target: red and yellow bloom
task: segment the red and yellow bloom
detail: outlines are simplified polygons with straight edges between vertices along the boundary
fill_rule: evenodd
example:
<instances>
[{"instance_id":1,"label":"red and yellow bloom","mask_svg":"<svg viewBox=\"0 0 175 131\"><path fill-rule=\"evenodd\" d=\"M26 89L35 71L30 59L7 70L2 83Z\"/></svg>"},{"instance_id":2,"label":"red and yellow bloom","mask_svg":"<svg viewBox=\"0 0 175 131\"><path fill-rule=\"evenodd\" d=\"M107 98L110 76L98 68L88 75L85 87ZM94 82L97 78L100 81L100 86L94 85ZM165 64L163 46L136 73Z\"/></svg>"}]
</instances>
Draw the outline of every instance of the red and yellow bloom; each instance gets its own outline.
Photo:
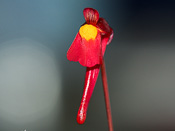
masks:
<instances>
[{"instance_id":1,"label":"red and yellow bloom","mask_svg":"<svg viewBox=\"0 0 175 131\"><path fill-rule=\"evenodd\" d=\"M77 117L77 121L79 124L83 124L86 118L86 115L88 104L90 100L98 76L101 63L101 59L102 59L105 52L106 47L111 41L113 37L113 31L112 29L105 20L104 18L99 18L99 14L97 10L90 8L85 8L83 12L86 21L80 28L74 40L67 53L67 59L71 61L77 61L83 66L87 67L85 81L83 96L81 102Z\"/></svg>"}]
</instances>

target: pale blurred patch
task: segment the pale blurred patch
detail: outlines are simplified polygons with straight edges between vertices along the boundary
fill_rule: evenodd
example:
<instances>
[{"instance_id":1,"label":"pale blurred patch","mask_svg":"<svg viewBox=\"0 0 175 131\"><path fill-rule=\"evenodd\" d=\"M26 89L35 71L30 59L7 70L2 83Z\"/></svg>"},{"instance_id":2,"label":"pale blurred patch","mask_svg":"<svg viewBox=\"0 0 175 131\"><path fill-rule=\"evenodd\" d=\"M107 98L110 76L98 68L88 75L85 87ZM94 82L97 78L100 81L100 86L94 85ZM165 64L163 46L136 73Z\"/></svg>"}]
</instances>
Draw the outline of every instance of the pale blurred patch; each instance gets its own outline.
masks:
<instances>
[{"instance_id":1,"label":"pale blurred patch","mask_svg":"<svg viewBox=\"0 0 175 131\"><path fill-rule=\"evenodd\" d=\"M49 115L54 109L54 108L60 104L61 79L59 71L58 63L57 63L52 51L46 47L39 43L26 38L17 39L5 42L0 45L0 106L0 120L4 119L13 123L18 123L18 124L35 121L41 118Z\"/></svg>"}]
</instances>

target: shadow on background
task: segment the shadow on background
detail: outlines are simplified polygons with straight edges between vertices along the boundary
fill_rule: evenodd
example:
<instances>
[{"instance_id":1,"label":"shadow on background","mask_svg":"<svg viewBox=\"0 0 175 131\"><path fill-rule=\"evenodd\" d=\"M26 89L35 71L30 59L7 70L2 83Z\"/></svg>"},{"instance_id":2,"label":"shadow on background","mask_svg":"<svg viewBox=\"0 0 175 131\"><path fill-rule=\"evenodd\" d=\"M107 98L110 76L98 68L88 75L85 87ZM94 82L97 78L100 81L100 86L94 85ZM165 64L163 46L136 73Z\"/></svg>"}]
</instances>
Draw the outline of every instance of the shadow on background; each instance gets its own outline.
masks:
<instances>
[{"instance_id":1,"label":"shadow on background","mask_svg":"<svg viewBox=\"0 0 175 131\"><path fill-rule=\"evenodd\" d=\"M69 62L66 57L66 53L81 25L85 22L82 11L86 7L92 7L97 9L101 16L105 18L114 30L114 39L107 48L105 56L112 110L114 127L114 131L151 131L149 130L160 131L175 130L174 124L175 118L175 105L174 101L175 97L175 81L174 83L175 75L175 31L174 2L166 1L159 1L119 0L103 1L105 0L87 1L78 0L67 1L69 0L23 1L19 0L13 1L0 0L0 5L0 130L7 131L11 130L16 131L44 131L52 130L77 131L82 130L87 131L92 130L108 130L103 92L101 81L101 77L99 76L92 98L90 102L86 121L84 125L78 125L76 122L76 117L82 94L85 74L85 68L77 63Z\"/></svg>"}]
</instances>

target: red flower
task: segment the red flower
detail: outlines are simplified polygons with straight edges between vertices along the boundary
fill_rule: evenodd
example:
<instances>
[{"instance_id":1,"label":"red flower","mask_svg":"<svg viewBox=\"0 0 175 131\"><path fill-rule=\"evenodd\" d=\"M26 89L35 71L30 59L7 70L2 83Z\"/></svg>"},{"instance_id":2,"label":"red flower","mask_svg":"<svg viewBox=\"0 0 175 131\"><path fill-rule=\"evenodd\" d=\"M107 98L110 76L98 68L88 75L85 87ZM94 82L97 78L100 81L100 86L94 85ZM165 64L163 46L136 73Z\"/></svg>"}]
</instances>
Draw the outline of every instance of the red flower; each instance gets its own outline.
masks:
<instances>
[{"instance_id":1,"label":"red flower","mask_svg":"<svg viewBox=\"0 0 175 131\"><path fill-rule=\"evenodd\" d=\"M106 45L108 45L111 41L113 37L113 31L112 29L105 20L104 18L99 18L99 14L97 10L90 8L85 8L83 12L86 21L80 28L72 44L67 53L67 59L71 61L78 61L82 66L86 66L87 68L85 80L84 90L82 99L80 107L78 112L77 121L79 124L83 124L86 118L86 113L89 101L93 91L99 72L100 65L101 63L101 59L105 53Z\"/></svg>"},{"instance_id":2,"label":"red flower","mask_svg":"<svg viewBox=\"0 0 175 131\"><path fill-rule=\"evenodd\" d=\"M109 26L107 22L103 18L99 18L99 14L97 10L90 8L85 8L83 12L86 21L80 28L80 29L67 53L67 56L68 60L73 61L79 61L80 64L87 67L91 67L97 65L95 64L100 64L100 61L101 49L102 51L103 56L106 48L106 45L112 40L113 36L113 31Z\"/></svg>"}]
</instances>

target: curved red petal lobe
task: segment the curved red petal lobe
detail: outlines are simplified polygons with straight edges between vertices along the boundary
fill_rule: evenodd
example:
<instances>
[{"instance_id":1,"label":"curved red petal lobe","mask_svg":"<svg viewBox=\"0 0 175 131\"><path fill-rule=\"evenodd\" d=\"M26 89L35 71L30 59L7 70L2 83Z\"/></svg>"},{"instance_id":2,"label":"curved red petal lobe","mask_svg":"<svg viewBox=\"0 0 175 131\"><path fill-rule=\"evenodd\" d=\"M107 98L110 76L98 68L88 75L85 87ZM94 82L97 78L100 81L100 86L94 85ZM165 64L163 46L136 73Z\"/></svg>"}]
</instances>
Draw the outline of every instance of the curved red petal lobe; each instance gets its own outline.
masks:
<instances>
[{"instance_id":1,"label":"curved red petal lobe","mask_svg":"<svg viewBox=\"0 0 175 131\"><path fill-rule=\"evenodd\" d=\"M99 18L97 25L97 27L101 29L104 33L110 33L110 27L106 20L103 18Z\"/></svg>"},{"instance_id":2,"label":"curved red petal lobe","mask_svg":"<svg viewBox=\"0 0 175 131\"><path fill-rule=\"evenodd\" d=\"M101 37L100 33L98 33L96 38L94 39L95 40L91 39L87 41L86 39L82 38L81 48L81 52L79 58L79 60L78 60L81 65L84 66L88 67L92 67L97 64L100 64L101 47Z\"/></svg>"},{"instance_id":3,"label":"curved red petal lobe","mask_svg":"<svg viewBox=\"0 0 175 131\"><path fill-rule=\"evenodd\" d=\"M106 48L109 38L108 37L104 37L103 35L102 39L102 43L101 41L102 47L102 55L103 57L106 49Z\"/></svg>"},{"instance_id":4,"label":"curved red petal lobe","mask_svg":"<svg viewBox=\"0 0 175 131\"><path fill-rule=\"evenodd\" d=\"M102 38L101 42L102 46L102 55L104 55L106 48L107 45L112 41L113 37L113 30L110 36L106 35L103 35Z\"/></svg>"},{"instance_id":5,"label":"curved red petal lobe","mask_svg":"<svg viewBox=\"0 0 175 131\"><path fill-rule=\"evenodd\" d=\"M103 38L109 37L108 38L107 44L109 44L113 38L113 30L112 29L104 18L99 18L97 25L97 26L101 32L101 35L104 36Z\"/></svg>"},{"instance_id":6,"label":"curved red petal lobe","mask_svg":"<svg viewBox=\"0 0 175 131\"><path fill-rule=\"evenodd\" d=\"M109 25L104 18L99 18L99 19L96 25L99 31L100 33L101 31L101 37L102 51L102 55L104 55L106 48L106 46L110 43L113 38L113 31L111 27Z\"/></svg>"},{"instance_id":7,"label":"curved red petal lobe","mask_svg":"<svg viewBox=\"0 0 175 131\"><path fill-rule=\"evenodd\" d=\"M96 83L98 77L100 66L101 65L97 65L93 67L87 67L85 81L83 94L80 106L78 112L77 117L77 121L79 124L83 124L85 122L86 118L87 110L89 103L91 97Z\"/></svg>"},{"instance_id":8,"label":"curved red petal lobe","mask_svg":"<svg viewBox=\"0 0 175 131\"><path fill-rule=\"evenodd\" d=\"M111 29L111 33L109 37L108 43L106 44L108 44L112 41L114 33L113 32L112 27Z\"/></svg>"},{"instance_id":9,"label":"curved red petal lobe","mask_svg":"<svg viewBox=\"0 0 175 131\"><path fill-rule=\"evenodd\" d=\"M78 61L80 56L80 55L81 51L80 53L81 47L81 41L82 41L81 37L79 33L78 32L72 44L67 52L67 59L71 61Z\"/></svg>"},{"instance_id":10,"label":"curved red petal lobe","mask_svg":"<svg viewBox=\"0 0 175 131\"><path fill-rule=\"evenodd\" d=\"M95 25L99 19L99 15L98 11L92 8L85 8L83 11L84 16L87 24L91 24Z\"/></svg>"}]
</instances>

